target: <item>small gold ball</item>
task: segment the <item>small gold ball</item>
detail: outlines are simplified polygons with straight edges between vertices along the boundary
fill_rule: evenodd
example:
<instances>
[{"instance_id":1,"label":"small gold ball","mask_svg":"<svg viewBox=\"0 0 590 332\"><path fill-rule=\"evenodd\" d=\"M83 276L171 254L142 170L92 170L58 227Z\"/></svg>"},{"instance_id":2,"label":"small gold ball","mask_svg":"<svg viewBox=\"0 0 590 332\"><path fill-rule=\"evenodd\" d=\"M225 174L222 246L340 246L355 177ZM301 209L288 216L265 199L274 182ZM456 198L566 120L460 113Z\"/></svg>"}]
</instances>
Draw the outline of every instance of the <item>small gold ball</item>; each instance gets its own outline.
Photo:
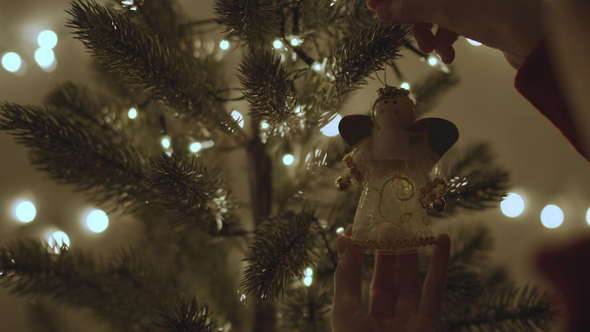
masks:
<instances>
[{"instance_id":1,"label":"small gold ball","mask_svg":"<svg viewBox=\"0 0 590 332\"><path fill-rule=\"evenodd\" d=\"M351 179L346 176L340 176L335 182L335 186L338 190L342 192L346 192L351 188L352 184Z\"/></svg>"}]
</instances>

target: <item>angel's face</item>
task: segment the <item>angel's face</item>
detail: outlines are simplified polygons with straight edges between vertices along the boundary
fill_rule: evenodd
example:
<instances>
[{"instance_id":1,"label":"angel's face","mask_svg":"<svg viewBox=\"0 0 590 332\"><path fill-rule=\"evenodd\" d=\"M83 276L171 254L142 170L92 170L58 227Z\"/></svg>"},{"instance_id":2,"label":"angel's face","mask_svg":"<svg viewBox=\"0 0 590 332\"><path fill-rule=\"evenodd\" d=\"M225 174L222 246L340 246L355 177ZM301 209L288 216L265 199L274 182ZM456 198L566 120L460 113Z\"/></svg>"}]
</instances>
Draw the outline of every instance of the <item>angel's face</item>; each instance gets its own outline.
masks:
<instances>
[{"instance_id":1,"label":"angel's face","mask_svg":"<svg viewBox=\"0 0 590 332\"><path fill-rule=\"evenodd\" d=\"M373 108L374 121L376 126L381 129L408 129L414 125L415 121L414 105L412 101L405 96L396 96L387 99L383 99L376 103Z\"/></svg>"}]
</instances>

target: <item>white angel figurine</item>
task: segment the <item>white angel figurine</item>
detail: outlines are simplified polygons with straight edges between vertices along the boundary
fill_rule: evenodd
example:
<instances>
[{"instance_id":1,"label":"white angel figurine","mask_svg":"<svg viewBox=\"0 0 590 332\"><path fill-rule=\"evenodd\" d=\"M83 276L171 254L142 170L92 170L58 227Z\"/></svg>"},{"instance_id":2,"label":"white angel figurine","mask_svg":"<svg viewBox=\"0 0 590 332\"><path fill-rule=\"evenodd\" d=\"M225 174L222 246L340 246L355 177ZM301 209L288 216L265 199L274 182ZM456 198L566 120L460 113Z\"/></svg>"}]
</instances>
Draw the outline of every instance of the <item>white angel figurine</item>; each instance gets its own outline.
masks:
<instances>
[{"instance_id":1,"label":"white angel figurine","mask_svg":"<svg viewBox=\"0 0 590 332\"><path fill-rule=\"evenodd\" d=\"M378 90L379 96L373 105L370 116L353 115L343 118L339 125L339 131L344 140L354 149L342 161L349 169L350 175L336 179L336 187L342 191L347 191L353 183L364 186L356 213L351 237L360 250L367 253L377 252L394 254L416 252L434 243L435 239L428 220L427 211L442 211L445 205L444 196L447 186L445 180L437 175L437 170L434 166L449 148L457 141L459 134L455 125L447 120L436 118L428 118L416 121L416 105L410 98L408 90L388 86Z\"/></svg>"}]
</instances>

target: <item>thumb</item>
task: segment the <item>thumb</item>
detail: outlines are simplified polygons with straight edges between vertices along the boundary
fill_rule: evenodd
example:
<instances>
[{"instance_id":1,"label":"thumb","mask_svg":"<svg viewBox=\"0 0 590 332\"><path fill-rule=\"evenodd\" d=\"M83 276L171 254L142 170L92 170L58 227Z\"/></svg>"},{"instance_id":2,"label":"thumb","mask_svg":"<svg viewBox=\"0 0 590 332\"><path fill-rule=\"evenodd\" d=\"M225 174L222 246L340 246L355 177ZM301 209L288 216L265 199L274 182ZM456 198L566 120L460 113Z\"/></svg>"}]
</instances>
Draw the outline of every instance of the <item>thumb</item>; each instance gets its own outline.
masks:
<instances>
[{"instance_id":1,"label":"thumb","mask_svg":"<svg viewBox=\"0 0 590 332\"><path fill-rule=\"evenodd\" d=\"M438 1L425 0L421 1L411 0L383 0L375 8L375 12L378 18L386 23L399 24L410 24L422 22L426 22L433 23L432 16L435 12L435 8Z\"/></svg>"}]
</instances>

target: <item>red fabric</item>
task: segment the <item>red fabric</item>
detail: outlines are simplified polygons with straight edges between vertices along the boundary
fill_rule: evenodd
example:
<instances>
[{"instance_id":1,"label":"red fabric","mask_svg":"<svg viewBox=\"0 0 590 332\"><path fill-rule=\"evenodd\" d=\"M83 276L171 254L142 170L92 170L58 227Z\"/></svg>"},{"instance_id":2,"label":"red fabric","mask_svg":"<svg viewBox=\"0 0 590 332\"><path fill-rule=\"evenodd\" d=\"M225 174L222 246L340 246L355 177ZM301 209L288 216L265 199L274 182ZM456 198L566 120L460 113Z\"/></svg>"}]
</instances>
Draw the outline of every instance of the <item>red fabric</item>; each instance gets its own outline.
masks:
<instances>
[{"instance_id":1,"label":"red fabric","mask_svg":"<svg viewBox=\"0 0 590 332\"><path fill-rule=\"evenodd\" d=\"M584 156L579 138L576 133L574 125L562 90L558 84L558 80L553 70L549 53L545 41L541 41L533 50L525 60L519 69L515 79L515 86L518 91L522 95L536 108L556 126L580 154Z\"/></svg>"}]
</instances>

